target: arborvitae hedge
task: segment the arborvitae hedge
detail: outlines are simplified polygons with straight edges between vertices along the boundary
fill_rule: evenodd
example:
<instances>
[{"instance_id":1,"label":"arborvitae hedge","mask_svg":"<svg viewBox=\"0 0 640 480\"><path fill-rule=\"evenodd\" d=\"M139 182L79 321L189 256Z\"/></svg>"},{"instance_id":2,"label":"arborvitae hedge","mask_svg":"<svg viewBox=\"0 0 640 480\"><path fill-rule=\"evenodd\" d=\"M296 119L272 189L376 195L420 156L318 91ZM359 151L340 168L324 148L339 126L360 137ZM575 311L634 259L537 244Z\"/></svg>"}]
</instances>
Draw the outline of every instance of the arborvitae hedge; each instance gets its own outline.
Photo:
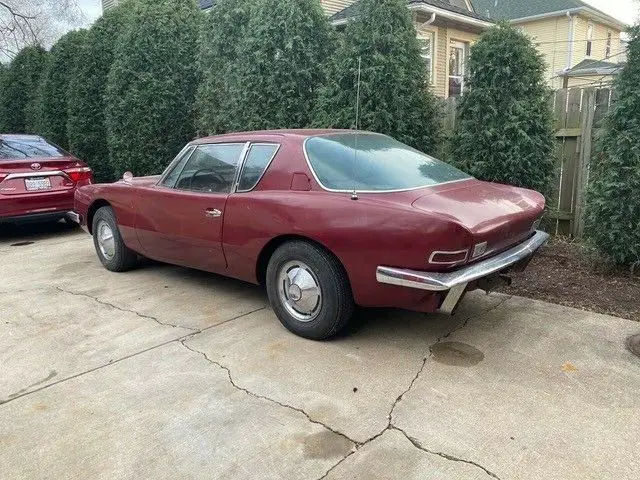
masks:
<instances>
[{"instance_id":1,"label":"arborvitae hedge","mask_svg":"<svg viewBox=\"0 0 640 480\"><path fill-rule=\"evenodd\" d=\"M615 86L618 99L612 105L604 124L604 130L596 145L597 154L592 157L590 168L590 185L587 204L586 233L597 249L617 264L639 267L640 263L640 89L640 27L636 26L631 31L632 38L629 44L627 65L618 77Z\"/></svg>"},{"instance_id":2,"label":"arborvitae hedge","mask_svg":"<svg viewBox=\"0 0 640 480\"><path fill-rule=\"evenodd\" d=\"M243 37L249 18L249 12L251 5L255 0L221 0L216 3L215 10L205 17L200 42L198 61L201 78L197 96L199 130L206 134L223 133L229 129L229 113L224 106L229 103L229 89L230 67L236 62L241 62L245 60L239 56L238 49Z\"/></svg>"},{"instance_id":3,"label":"arborvitae hedge","mask_svg":"<svg viewBox=\"0 0 640 480\"><path fill-rule=\"evenodd\" d=\"M47 53L41 46L31 46L23 49L17 54L7 69L4 80L3 92L0 103L0 124L2 128L2 133L38 133L39 124L37 102L39 85L47 63Z\"/></svg>"},{"instance_id":4,"label":"arborvitae hedge","mask_svg":"<svg viewBox=\"0 0 640 480\"><path fill-rule=\"evenodd\" d=\"M69 32L58 40L49 53L49 61L40 86L38 95L39 123L39 132L49 140L65 149L69 149L69 144L67 132L67 116L71 81L75 72L75 66L85 45L87 34L86 30Z\"/></svg>"},{"instance_id":5,"label":"arborvitae hedge","mask_svg":"<svg viewBox=\"0 0 640 480\"><path fill-rule=\"evenodd\" d=\"M70 150L77 156L87 162L93 169L96 180L100 182L114 181L114 168L110 163L105 120L105 96L107 80L113 61L115 46L128 18L129 1L118 6L105 12L103 17L97 20L89 32L87 38L85 48L80 51L77 63L69 88L69 96L67 129Z\"/></svg>"},{"instance_id":6,"label":"arborvitae hedge","mask_svg":"<svg viewBox=\"0 0 640 480\"><path fill-rule=\"evenodd\" d=\"M549 104L549 92L544 78L545 66L542 56L526 36L507 24L500 24L484 33L470 51L468 89L463 96L459 107L457 128L451 146L455 162L464 170L480 179L530 188L546 193L552 176L554 166L553 149L554 136L551 110Z\"/></svg>"},{"instance_id":7,"label":"arborvitae hedge","mask_svg":"<svg viewBox=\"0 0 640 480\"><path fill-rule=\"evenodd\" d=\"M427 152L435 152L441 133L438 101L428 88L428 76L413 22L405 0L361 0L354 19L346 25L338 50L330 65L327 84L321 91L314 123L318 127L350 128L355 127L358 60L361 56L361 77L360 128L388 134L414 147Z\"/></svg>"},{"instance_id":8,"label":"arborvitae hedge","mask_svg":"<svg viewBox=\"0 0 640 480\"><path fill-rule=\"evenodd\" d=\"M129 169L136 175L160 173L172 158L195 135L195 93L197 86L196 49L202 13L193 0L136 0L131 7L130 18L121 36L117 39L114 60L107 82L106 111L107 139L112 161L118 175Z\"/></svg>"},{"instance_id":9,"label":"arborvitae hedge","mask_svg":"<svg viewBox=\"0 0 640 480\"><path fill-rule=\"evenodd\" d=\"M317 98L318 89L323 85L325 77L324 63L331 52L330 26L318 0L257 0L251 4L249 23L238 46L238 57L229 70L228 79L230 83L229 94L224 110L228 116L230 130L246 130L280 128L296 128L308 126L312 120L312 110Z\"/></svg>"}]
</instances>

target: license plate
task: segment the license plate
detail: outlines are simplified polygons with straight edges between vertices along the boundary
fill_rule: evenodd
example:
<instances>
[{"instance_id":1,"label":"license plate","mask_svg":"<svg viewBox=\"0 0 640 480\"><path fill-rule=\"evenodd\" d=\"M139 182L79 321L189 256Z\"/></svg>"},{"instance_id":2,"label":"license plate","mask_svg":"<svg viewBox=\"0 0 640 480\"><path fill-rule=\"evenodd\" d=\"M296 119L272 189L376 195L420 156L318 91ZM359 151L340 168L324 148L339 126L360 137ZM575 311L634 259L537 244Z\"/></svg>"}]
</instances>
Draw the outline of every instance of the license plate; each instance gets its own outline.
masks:
<instances>
[{"instance_id":1,"label":"license plate","mask_svg":"<svg viewBox=\"0 0 640 480\"><path fill-rule=\"evenodd\" d=\"M51 189L51 184L50 179L45 177L46 178L29 178L25 179L25 186L27 191L33 191L46 190Z\"/></svg>"}]
</instances>

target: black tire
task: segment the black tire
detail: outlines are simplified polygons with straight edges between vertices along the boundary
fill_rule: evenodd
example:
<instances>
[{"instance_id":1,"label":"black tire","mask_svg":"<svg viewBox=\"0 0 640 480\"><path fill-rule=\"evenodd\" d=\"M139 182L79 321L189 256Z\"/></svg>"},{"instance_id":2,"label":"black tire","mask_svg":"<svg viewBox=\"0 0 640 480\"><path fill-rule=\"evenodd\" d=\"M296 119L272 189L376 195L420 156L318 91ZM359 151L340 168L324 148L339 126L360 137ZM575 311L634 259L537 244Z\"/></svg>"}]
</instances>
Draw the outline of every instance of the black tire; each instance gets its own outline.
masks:
<instances>
[{"instance_id":1,"label":"black tire","mask_svg":"<svg viewBox=\"0 0 640 480\"><path fill-rule=\"evenodd\" d=\"M92 225L93 240L98 257L105 268L113 272L123 272L129 270L135 266L137 262L137 254L125 245L117 225L115 215L111 207L106 206L98 209L94 215ZM104 221L110 228L113 234L114 246L113 256L109 257L102 253L98 240L98 236L99 224Z\"/></svg>"},{"instance_id":2,"label":"black tire","mask_svg":"<svg viewBox=\"0 0 640 480\"><path fill-rule=\"evenodd\" d=\"M354 308L354 301L348 277L342 265L334 255L322 248L311 243L303 241L291 241L282 245L274 252L269 261L266 274L266 288L271 305L276 315L284 326L293 333L302 337L315 340L320 340L328 338L339 332L347 325L353 314ZM312 320L302 321L291 314L285 305L280 293L279 276L286 266L292 263L301 262L307 266L319 284L321 298Z\"/></svg>"}]
</instances>

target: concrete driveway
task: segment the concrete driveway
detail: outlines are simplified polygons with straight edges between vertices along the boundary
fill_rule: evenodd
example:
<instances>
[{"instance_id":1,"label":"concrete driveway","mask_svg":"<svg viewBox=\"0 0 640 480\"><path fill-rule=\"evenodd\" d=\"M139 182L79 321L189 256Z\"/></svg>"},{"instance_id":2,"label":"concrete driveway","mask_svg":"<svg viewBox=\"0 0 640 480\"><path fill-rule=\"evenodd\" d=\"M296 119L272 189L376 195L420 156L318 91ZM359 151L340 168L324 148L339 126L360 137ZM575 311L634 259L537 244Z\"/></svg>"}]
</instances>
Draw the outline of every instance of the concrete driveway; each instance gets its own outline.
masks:
<instances>
[{"instance_id":1,"label":"concrete driveway","mask_svg":"<svg viewBox=\"0 0 640 480\"><path fill-rule=\"evenodd\" d=\"M97 261L89 235L60 226L0 231L0 479L112 479L116 478L289 479L638 479L640 472L640 360L624 349L624 338L640 331L639 323L516 297L471 294L455 318L390 310L360 311L348 335L321 344L299 338L283 329L268 306L265 293L260 288L205 273L148 262L128 274L107 273Z\"/></svg>"}]
</instances>

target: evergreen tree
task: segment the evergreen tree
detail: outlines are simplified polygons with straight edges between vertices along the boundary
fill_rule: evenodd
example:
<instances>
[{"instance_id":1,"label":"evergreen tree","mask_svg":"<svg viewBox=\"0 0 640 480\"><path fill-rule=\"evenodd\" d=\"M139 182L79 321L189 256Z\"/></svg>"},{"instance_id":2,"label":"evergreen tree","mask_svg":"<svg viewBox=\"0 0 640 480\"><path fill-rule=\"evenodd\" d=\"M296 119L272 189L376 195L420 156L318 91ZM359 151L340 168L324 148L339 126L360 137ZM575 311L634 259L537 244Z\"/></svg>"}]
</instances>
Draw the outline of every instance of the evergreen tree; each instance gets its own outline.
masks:
<instances>
[{"instance_id":1,"label":"evergreen tree","mask_svg":"<svg viewBox=\"0 0 640 480\"><path fill-rule=\"evenodd\" d=\"M69 99L70 83L74 75L76 63L86 42L87 30L71 31L60 38L50 51L48 65L39 88L38 100L39 118L39 132L49 140L65 149L69 148L67 132L67 118Z\"/></svg>"},{"instance_id":2,"label":"evergreen tree","mask_svg":"<svg viewBox=\"0 0 640 480\"><path fill-rule=\"evenodd\" d=\"M105 182L114 180L114 169L110 161L107 143L107 133L105 121L105 97L107 78L113 62L115 45L128 19L130 2L126 2L106 11L102 17L98 19L88 33L85 48L81 49L69 87L69 96L67 130L70 151L85 161L92 167L96 181Z\"/></svg>"},{"instance_id":3,"label":"evergreen tree","mask_svg":"<svg viewBox=\"0 0 640 480\"><path fill-rule=\"evenodd\" d=\"M200 130L208 134L223 133L229 129L229 114L225 110L229 92L229 78L231 65L241 60L238 53L238 46L242 41L249 18L249 9L253 0L221 0L216 2L214 10L205 18L202 33L200 38L198 62L201 79L197 97L198 113L198 122Z\"/></svg>"},{"instance_id":4,"label":"evergreen tree","mask_svg":"<svg viewBox=\"0 0 640 480\"><path fill-rule=\"evenodd\" d=\"M590 181L587 204L586 233L598 250L617 264L638 267L640 260L640 153L638 141L640 137L640 27L636 26L631 31L632 38L629 44L627 65L616 80L615 87L618 99L612 105L605 122L603 132L596 145L598 154L593 156L590 165Z\"/></svg>"},{"instance_id":5,"label":"evergreen tree","mask_svg":"<svg viewBox=\"0 0 640 480\"><path fill-rule=\"evenodd\" d=\"M337 52L330 65L327 84L321 91L314 123L317 127L355 128L358 67L361 58L360 103L360 128L387 134L420 150L431 153L437 149L441 134L441 126L439 118L439 102L428 88L428 73L421 55L421 47L405 0L361 0L357 5L356 15L346 26Z\"/></svg>"},{"instance_id":6,"label":"evergreen tree","mask_svg":"<svg viewBox=\"0 0 640 480\"><path fill-rule=\"evenodd\" d=\"M463 95L458 111L458 121L451 147L455 159L459 167L480 179L534 189L546 193L553 173L554 163L553 154L554 136L551 110L549 104L549 94L544 77L545 65L542 57L527 36L507 24L500 24L484 33L471 50L469 65L468 91Z\"/></svg>"},{"instance_id":7,"label":"evergreen tree","mask_svg":"<svg viewBox=\"0 0 640 480\"><path fill-rule=\"evenodd\" d=\"M47 53L41 46L29 46L21 50L13 60L5 72L3 90L0 106L0 123L3 129L3 133L38 133L38 127L39 123L37 106L38 88L47 63Z\"/></svg>"},{"instance_id":8,"label":"evergreen tree","mask_svg":"<svg viewBox=\"0 0 640 480\"><path fill-rule=\"evenodd\" d=\"M196 51L202 13L193 0L135 0L131 6L130 18L116 43L114 59L107 83L106 110L107 140L112 161L117 174L129 169L139 175L159 173L171 159L195 135L195 94L197 87Z\"/></svg>"},{"instance_id":9,"label":"evergreen tree","mask_svg":"<svg viewBox=\"0 0 640 480\"><path fill-rule=\"evenodd\" d=\"M229 70L229 92L224 107L229 119L229 128L235 130L246 130L280 128L295 128L308 126L312 118L312 111L320 87L324 82L324 63L331 50L330 27L318 0L257 0L251 5L249 22L238 48L238 57Z\"/></svg>"}]
</instances>

